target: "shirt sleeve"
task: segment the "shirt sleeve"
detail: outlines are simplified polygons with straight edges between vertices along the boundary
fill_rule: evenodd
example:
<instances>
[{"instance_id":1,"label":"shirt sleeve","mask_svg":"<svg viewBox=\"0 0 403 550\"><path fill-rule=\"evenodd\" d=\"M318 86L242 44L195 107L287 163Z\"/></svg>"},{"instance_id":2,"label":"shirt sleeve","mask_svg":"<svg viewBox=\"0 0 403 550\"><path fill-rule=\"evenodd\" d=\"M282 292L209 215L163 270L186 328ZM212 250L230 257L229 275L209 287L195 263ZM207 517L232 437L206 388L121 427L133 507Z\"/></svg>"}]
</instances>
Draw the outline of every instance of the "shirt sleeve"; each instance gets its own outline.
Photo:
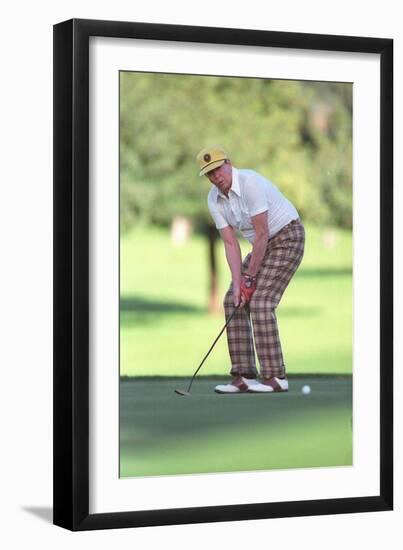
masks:
<instances>
[{"instance_id":1,"label":"shirt sleeve","mask_svg":"<svg viewBox=\"0 0 403 550\"><path fill-rule=\"evenodd\" d=\"M229 224L222 213L219 210L217 203L212 200L209 197L208 203L208 207L211 215L218 230L222 229L228 226Z\"/></svg>"},{"instance_id":2,"label":"shirt sleeve","mask_svg":"<svg viewBox=\"0 0 403 550\"><path fill-rule=\"evenodd\" d=\"M246 190L245 197L244 197L249 214L252 217L269 210L268 209L269 207L266 192L263 185L259 180L250 179L247 181Z\"/></svg>"}]
</instances>

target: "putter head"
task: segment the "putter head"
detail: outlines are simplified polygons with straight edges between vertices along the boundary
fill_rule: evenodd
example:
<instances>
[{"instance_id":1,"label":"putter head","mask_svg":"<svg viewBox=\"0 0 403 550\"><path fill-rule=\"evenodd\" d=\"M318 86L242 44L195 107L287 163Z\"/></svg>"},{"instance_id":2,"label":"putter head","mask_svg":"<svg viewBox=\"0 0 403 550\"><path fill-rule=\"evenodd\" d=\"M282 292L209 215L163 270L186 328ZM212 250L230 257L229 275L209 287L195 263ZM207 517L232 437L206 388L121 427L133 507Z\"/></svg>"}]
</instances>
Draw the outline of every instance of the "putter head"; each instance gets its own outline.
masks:
<instances>
[{"instance_id":1,"label":"putter head","mask_svg":"<svg viewBox=\"0 0 403 550\"><path fill-rule=\"evenodd\" d=\"M176 389L173 391L179 395L184 396L189 396L191 395L190 392L184 390Z\"/></svg>"}]
</instances>

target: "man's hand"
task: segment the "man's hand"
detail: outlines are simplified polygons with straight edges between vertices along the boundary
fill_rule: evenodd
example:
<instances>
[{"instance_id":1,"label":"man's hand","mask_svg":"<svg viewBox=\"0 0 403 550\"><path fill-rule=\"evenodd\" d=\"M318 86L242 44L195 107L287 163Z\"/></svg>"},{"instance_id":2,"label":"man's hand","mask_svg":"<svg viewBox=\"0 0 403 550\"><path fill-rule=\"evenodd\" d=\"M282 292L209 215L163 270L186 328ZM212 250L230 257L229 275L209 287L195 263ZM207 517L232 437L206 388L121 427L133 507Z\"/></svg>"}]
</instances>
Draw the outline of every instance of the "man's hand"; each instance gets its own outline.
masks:
<instances>
[{"instance_id":1,"label":"man's hand","mask_svg":"<svg viewBox=\"0 0 403 550\"><path fill-rule=\"evenodd\" d=\"M251 301L252 296L256 289L256 277L252 277L247 275L242 276L241 285L241 298L244 302L245 303L249 303L250 299Z\"/></svg>"},{"instance_id":2,"label":"man's hand","mask_svg":"<svg viewBox=\"0 0 403 550\"><path fill-rule=\"evenodd\" d=\"M233 303L236 308L239 304L242 308L245 305L246 301L241 291L241 286L239 285L233 285Z\"/></svg>"}]
</instances>

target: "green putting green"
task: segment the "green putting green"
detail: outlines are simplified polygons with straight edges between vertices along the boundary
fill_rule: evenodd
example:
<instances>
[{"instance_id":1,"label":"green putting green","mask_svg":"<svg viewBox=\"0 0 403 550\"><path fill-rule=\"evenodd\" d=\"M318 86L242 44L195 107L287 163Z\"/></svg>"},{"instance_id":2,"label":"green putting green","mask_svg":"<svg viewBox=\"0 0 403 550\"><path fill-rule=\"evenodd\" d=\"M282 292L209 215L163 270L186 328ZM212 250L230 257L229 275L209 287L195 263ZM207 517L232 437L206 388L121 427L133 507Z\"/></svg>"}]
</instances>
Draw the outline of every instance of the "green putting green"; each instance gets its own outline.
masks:
<instances>
[{"instance_id":1,"label":"green putting green","mask_svg":"<svg viewBox=\"0 0 403 550\"><path fill-rule=\"evenodd\" d=\"M214 385L229 381L223 377L200 377L195 380L189 397L181 397L174 393L175 388L187 390L189 377L122 378L120 390L120 477L129 477L243 471L336 466L348 466L352 464L352 381L350 376L306 376L290 378L290 392L282 394L262 395L251 394L219 395L214 393ZM307 383L311 388L310 395L303 395L300 388Z\"/></svg>"}]
</instances>

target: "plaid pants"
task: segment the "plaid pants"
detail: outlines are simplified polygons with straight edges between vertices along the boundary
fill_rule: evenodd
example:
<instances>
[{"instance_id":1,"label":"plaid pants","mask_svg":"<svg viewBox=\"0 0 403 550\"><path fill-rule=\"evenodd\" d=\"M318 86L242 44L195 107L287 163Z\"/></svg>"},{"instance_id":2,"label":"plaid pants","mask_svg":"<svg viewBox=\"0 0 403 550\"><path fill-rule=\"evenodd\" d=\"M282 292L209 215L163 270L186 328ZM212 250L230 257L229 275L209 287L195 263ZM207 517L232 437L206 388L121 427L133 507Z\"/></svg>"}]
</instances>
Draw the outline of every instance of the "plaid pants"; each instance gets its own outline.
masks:
<instances>
[{"instance_id":1,"label":"plaid pants","mask_svg":"<svg viewBox=\"0 0 403 550\"><path fill-rule=\"evenodd\" d=\"M305 235L304 227L299 220L294 220L286 226L269 241L257 278L257 287L249 303L244 307L239 309L227 328L227 340L232 365L231 374L235 376L240 375L252 378L256 377L257 373L254 349L254 343L259 361L261 377L266 378L285 376L285 370L275 311L285 290L298 267L302 259L304 251ZM224 298L226 320L234 309L232 283ZM243 271L247 269L251 256L249 252L243 263Z\"/></svg>"}]
</instances>

